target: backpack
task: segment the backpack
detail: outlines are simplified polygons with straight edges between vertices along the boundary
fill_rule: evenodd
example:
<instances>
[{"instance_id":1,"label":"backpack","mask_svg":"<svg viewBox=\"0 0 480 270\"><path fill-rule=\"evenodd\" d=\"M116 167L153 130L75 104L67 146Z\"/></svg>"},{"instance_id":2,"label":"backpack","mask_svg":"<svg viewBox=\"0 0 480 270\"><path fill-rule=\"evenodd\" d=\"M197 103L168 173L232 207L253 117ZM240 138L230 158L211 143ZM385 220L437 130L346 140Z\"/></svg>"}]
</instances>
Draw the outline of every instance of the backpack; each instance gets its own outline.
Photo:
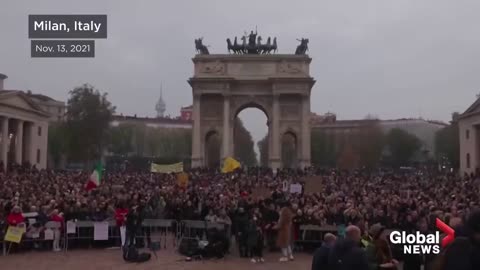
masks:
<instances>
[{"instance_id":1,"label":"backpack","mask_svg":"<svg viewBox=\"0 0 480 270\"><path fill-rule=\"evenodd\" d=\"M224 244L220 241L216 241L218 242L210 243L206 246L202 252L202 256L206 258L217 258L219 259L224 257L225 255L225 251Z\"/></svg>"},{"instance_id":2,"label":"backpack","mask_svg":"<svg viewBox=\"0 0 480 270\"><path fill-rule=\"evenodd\" d=\"M199 244L197 239L191 238L183 238L181 242L179 248L179 253L185 256L190 257L197 255L199 252Z\"/></svg>"},{"instance_id":3,"label":"backpack","mask_svg":"<svg viewBox=\"0 0 480 270\"><path fill-rule=\"evenodd\" d=\"M139 263L148 261L151 257L151 254L147 253L139 253L137 249L134 245L130 245L129 247L125 246L123 249L123 259L127 262L134 262Z\"/></svg>"}]
</instances>

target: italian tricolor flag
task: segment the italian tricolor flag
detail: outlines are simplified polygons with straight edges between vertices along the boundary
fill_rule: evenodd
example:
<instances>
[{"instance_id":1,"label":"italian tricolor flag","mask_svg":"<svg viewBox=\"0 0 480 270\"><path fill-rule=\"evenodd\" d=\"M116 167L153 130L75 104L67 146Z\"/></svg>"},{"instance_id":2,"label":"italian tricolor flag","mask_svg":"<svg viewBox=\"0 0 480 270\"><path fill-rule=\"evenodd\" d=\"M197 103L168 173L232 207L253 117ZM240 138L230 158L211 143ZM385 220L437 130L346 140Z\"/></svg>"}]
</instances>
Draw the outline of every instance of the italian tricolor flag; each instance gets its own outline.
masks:
<instances>
[{"instance_id":1,"label":"italian tricolor flag","mask_svg":"<svg viewBox=\"0 0 480 270\"><path fill-rule=\"evenodd\" d=\"M94 189L100 185L102 176L103 168L101 164L100 165L99 163L90 176L86 185L86 190L89 191L93 189Z\"/></svg>"}]
</instances>

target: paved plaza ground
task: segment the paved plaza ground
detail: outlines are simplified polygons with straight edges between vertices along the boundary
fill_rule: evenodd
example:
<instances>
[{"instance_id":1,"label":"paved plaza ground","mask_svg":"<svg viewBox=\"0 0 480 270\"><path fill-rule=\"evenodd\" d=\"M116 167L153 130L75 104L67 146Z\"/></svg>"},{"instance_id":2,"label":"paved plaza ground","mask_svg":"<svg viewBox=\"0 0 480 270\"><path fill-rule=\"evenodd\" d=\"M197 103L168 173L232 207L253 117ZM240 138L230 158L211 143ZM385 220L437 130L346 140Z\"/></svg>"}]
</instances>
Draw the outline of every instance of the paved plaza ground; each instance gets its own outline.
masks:
<instances>
[{"instance_id":1,"label":"paved plaza ground","mask_svg":"<svg viewBox=\"0 0 480 270\"><path fill-rule=\"evenodd\" d=\"M311 254L301 253L296 255L296 260L292 262L282 263L278 262L279 253L266 253L266 262L263 264L253 264L247 259L240 258L235 255L228 256L224 259L203 261L186 262L183 257L171 250L162 250L157 252L158 260L153 255L151 261L141 264L129 263L125 263L122 258L120 250L92 249L87 250L76 250L56 253L47 251L45 252L28 252L20 254L11 254L7 256L0 256L0 269L5 270L21 270L25 269L46 270L54 270L58 269L67 270L121 270L125 269L146 270L154 269L157 270L187 270L191 269L200 270L262 270L267 269L284 270L291 269L298 270L311 269Z\"/></svg>"}]
</instances>

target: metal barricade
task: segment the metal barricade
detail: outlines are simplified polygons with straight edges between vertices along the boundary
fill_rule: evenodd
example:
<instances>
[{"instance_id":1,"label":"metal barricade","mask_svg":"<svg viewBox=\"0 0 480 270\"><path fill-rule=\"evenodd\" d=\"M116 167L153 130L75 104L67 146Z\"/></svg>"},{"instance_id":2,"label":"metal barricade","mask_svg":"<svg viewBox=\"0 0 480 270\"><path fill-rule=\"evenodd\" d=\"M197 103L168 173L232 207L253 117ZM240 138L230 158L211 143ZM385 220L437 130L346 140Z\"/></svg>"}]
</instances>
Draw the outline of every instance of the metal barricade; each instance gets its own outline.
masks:
<instances>
[{"instance_id":1,"label":"metal barricade","mask_svg":"<svg viewBox=\"0 0 480 270\"><path fill-rule=\"evenodd\" d=\"M228 239L227 241L230 241L229 233L230 233L229 227L225 224L219 223L209 222L201 220L183 220L178 223L176 230L180 232L180 236L178 240L178 244L177 248L180 248L184 239L189 239L208 240L209 236L210 230L216 229L225 233Z\"/></svg>"},{"instance_id":2,"label":"metal barricade","mask_svg":"<svg viewBox=\"0 0 480 270\"><path fill-rule=\"evenodd\" d=\"M152 246L156 239L157 233L159 233L160 247L162 243L162 237L163 239L163 247L167 249L167 239L169 235L170 230L173 229L174 234L176 231L176 222L173 220L167 220L149 219L145 219L142 224L143 228L147 235L151 240ZM176 238L175 233L172 238L172 243L175 248L176 245Z\"/></svg>"},{"instance_id":3,"label":"metal barricade","mask_svg":"<svg viewBox=\"0 0 480 270\"><path fill-rule=\"evenodd\" d=\"M94 241L94 233L95 221L66 221L69 222L74 222L75 226L75 233L68 233L65 227L65 250L68 250L69 246L69 240L87 240ZM116 224L114 220L106 220L98 223L108 222L108 240L116 239L120 239L119 231L117 234L117 228Z\"/></svg>"},{"instance_id":4,"label":"metal barricade","mask_svg":"<svg viewBox=\"0 0 480 270\"><path fill-rule=\"evenodd\" d=\"M323 240L323 235L328 232L335 233L337 232L337 227L332 225L319 226L317 225L301 225L300 228L300 236L298 240L295 242L302 243L321 243Z\"/></svg>"},{"instance_id":5,"label":"metal barricade","mask_svg":"<svg viewBox=\"0 0 480 270\"><path fill-rule=\"evenodd\" d=\"M209 222L206 222L205 229L206 227L206 230L214 229L221 230L225 230L226 225L225 224Z\"/></svg>"},{"instance_id":6,"label":"metal barricade","mask_svg":"<svg viewBox=\"0 0 480 270\"><path fill-rule=\"evenodd\" d=\"M185 220L181 221L153 219L145 219L142 224L142 232L136 235L136 239L147 237L148 240L154 240L150 243L155 243L160 244L163 248L167 248L169 242L168 237L172 235L172 243L174 247L178 247L182 239L187 238L203 238L207 236L207 231L211 229L225 230L228 226L224 224L208 222L201 220ZM72 248L72 241L83 240L89 240L88 245L91 246L95 238L95 221L86 221L70 220L63 224L51 221L46 223L43 227L54 231L61 230L61 245L65 251ZM113 240L116 238L121 238L120 228L116 224L114 220L103 221L108 223L108 240ZM42 238L25 238L21 241L52 241L51 236L46 240L44 234ZM3 241L4 253L7 253L6 246L8 246L8 242ZM128 232L123 236L128 239ZM54 233L55 237L59 235Z\"/></svg>"},{"instance_id":7,"label":"metal barricade","mask_svg":"<svg viewBox=\"0 0 480 270\"><path fill-rule=\"evenodd\" d=\"M182 221L181 222L181 234L180 241L185 238L202 238L205 233L207 228L207 224L206 221L198 220L184 220Z\"/></svg>"}]
</instances>

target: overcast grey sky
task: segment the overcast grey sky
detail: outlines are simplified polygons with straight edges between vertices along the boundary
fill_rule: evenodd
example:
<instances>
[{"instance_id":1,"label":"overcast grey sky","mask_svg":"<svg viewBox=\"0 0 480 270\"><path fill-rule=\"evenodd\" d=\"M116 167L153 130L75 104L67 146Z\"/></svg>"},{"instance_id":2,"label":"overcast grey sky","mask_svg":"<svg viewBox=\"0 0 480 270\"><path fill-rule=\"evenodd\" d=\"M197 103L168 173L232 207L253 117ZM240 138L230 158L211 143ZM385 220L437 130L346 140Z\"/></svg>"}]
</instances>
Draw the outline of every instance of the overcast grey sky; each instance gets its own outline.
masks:
<instances>
[{"instance_id":1,"label":"overcast grey sky","mask_svg":"<svg viewBox=\"0 0 480 270\"><path fill-rule=\"evenodd\" d=\"M255 1L205 0L143 1L97 0L67 1L62 0L0 0L0 72L8 75L6 89L27 89L46 94L60 100L66 100L68 90L87 82L108 93L110 99L117 107L117 113L154 116L154 109L162 81L168 114L178 115L180 107L191 104L191 90L186 81L191 75L193 68L191 58L195 55L193 39L202 36L211 53L226 53L225 40L257 27L261 36L277 36L280 53L293 53L297 44L296 38L306 37L310 38L311 74L317 81L312 91L311 108L316 113L335 112L339 119L357 119L373 113L383 119L421 116L425 118L448 121L452 111L464 111L474 100L480 88L480 0L335 0L289 1L269 0ZM28 14L108 14L108 40L96 40L96 57L92 59L31 59L27 29ZM265 118L260 111L251 110L240 115L256 140L266 135Z\"/></svg>"}]
</instances>

